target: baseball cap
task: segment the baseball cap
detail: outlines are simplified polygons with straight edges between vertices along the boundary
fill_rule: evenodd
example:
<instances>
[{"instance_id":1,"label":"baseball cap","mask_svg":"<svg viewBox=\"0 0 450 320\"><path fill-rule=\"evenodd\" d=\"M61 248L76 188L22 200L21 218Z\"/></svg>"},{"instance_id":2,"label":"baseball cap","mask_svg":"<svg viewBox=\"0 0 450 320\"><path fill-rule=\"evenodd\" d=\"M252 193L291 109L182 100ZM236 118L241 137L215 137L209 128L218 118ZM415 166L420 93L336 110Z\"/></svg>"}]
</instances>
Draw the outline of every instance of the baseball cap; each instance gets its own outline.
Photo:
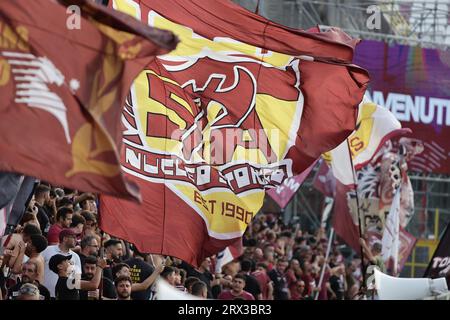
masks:
<instances>
[{"instance_id":1,"label":"baseball cap","mask_svg":"<svg viewBox=\"0 0 450 320\"><path fill-rule=\"evenodd\" d=\"M55 273L58 274L58 270L57 266L61 263L66 260L70 260L72 257L72 255L67 255L67 256L59 254L55 254L57 255L52 256L49 261L49 269Z\"/></svg>"}]
</instances>

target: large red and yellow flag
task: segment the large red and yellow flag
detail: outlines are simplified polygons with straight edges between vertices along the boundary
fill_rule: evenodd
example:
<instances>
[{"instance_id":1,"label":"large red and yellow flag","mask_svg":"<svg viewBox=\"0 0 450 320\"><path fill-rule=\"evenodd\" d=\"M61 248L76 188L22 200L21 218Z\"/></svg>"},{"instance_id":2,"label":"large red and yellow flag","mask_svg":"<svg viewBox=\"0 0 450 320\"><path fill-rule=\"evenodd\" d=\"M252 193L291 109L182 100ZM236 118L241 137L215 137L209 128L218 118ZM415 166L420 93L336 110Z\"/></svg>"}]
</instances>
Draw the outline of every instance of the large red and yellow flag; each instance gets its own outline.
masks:
<instances>
[{"instance_id":1,"label":"large red and yellow flag","mask_svg":"<svg viewBox=\"0 0 450 320\"><path fill-rule=\"evenodd\" d=\"M363 96L368 80L367 72L351 64L356 41L337 29L326 32L294 30L271 22L228 1L146 0L140 1L116 0L111 2L115 9L128 13L154 27L172 31L181 39L176 51L159 57L138 76L131 90L124 112L125 131L122 164L127 176L141 186L144 202L140 206L108 197L103 198L102 227L107 232L135 243L140 250L176 256L194 265L240 239L248 224L261 207L266 188L281 184L284 179L304 171L324 152L334 148L355 129L357 107Z\"/></svg>"},{"instance_id":2,"label":"large red and yellow flag","mask_svg":"<svg viewBox=\"0 0 450 320\"><path fill-rule=\"evenodd\" d=\"M140 71L158 55L167 53L177 45L176 37L168 31L156 30L138 22L126 15L104 7L87 0L59 1L38 0L34 1L18 0L14 1L2 1L0 5L0 92L2 99L0 106L0 170L17 172L42 179L52 183L86 191L110 194L120 197L133 198L138 197L136 185L127 183L120 169L119 156L122 134L120 119L123 104L132 81Z\"/></svg>"}]
</instances>

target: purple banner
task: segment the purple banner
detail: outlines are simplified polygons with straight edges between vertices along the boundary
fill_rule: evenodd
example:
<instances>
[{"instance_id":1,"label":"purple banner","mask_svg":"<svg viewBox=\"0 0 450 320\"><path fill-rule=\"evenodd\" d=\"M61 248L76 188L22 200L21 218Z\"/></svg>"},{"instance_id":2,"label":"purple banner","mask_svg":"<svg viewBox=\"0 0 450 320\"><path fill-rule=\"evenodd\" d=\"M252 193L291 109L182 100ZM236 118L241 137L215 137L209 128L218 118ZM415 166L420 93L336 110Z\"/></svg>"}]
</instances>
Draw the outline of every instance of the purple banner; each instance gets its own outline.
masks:
<instances>
[{"instance_id":1,"label":"purple banner","mask_svg":"<svg viewBox=\"0 0 450 320\"><path fill-rule=\"evenodd\" d=\"M441 173L450 173L450 50L445 51L400 45L390 46L383 42L365 40L357 47L355 63L367 69L371 77L371 84L367 94L372 101L389 109L401 123L403 127L413 129L412 137L424 146L424 151L418 155L409 163L411 171Z\"/></svg>"}]
</instances>

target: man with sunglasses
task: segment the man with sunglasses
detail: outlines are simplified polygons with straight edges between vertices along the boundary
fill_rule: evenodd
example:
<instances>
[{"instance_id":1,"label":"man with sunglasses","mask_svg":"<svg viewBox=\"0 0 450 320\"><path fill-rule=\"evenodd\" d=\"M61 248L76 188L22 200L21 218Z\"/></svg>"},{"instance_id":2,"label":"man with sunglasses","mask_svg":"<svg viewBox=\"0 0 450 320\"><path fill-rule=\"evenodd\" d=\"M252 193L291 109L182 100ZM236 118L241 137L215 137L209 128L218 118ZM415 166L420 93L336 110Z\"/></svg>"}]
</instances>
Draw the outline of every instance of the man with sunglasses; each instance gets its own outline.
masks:
<instances>
[{"instance_id":1,"label":"man with sunglasses","mask_svg":"<svg viewBox=\"0 0 450 320\"><path fill-rule=\"evenodd\" d=\"M50 294L48 289L39 283L36 279L38 275L37 269L38 267L36 263L32 261L26 261L22 266L21 281L19 282L8 290L7 299L16 300L21 294L20 290L24 284L31 284L36 286L39 292L40 296L40 300L50 300Z\"/></svg>"},{"instance_id":2,"label":"man with sunglasses","mask_svg":"<svg viewBox=\"0 0 450 320\"><path fill-rule=\"evenodd\" d=\"M297 280L295 286L295 287L293 290L291 298L293 300L313 300L314 297L309 296L306 291L306 289L305 282L302 280Z\"/></svg>"},{"instance_id":3,"label":"man with sunglasses","mask_svg":"<svg viewBox=\"0 0 450 320\"><path fill-rule=\"evenodd\" d=\"M78 254L80 258L81 264L83 266L84 266L86 257L91 256L93 256L97 257L99 252L100 247L98 242L96 238L93 236L85 236L81 241L80 245L81 247L81 252ZM84 271L83 274L84 276Z\"/></svg>"}]
</instances>

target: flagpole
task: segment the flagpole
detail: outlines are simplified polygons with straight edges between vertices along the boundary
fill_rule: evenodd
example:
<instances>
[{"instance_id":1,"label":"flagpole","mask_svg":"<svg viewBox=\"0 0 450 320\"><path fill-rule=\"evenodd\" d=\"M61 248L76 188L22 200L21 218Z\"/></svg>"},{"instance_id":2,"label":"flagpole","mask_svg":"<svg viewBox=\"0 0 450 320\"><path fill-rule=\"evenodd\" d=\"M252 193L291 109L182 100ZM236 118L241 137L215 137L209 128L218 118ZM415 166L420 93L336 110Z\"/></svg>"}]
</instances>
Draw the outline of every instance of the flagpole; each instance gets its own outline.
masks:
<instances>
[{"instance_id":1,"label":"flagpole","mask_svg":"<svg viewBox=\"0 0 450 320\"><path fill-rule=\"evenodd\" d=\"M97 225L100 231L100 238L101 236L100 243L100 247L99 252L98 254L100 259L104 259L105 257L105 249L103 246L104 241L105 237L105 232L100 228L101 222L101 207L100 203L101 195L98 195L97 208ZM103 297L103 289L104 283L103 279L104 275L104 270L102 270L101 281L100 279L99 290L99 300L103 300L102 295Z\"/></svg>"},{"instance_id":2,"label":"flagpole","mask_svg":"<svg viewBox=\"0 0 450 320\"><path fill-rule=\"evenodd\" d=\"M394 188L393 196L391 206L388 214L385 223L382 240L382 257L384 262L389 264L392 260L393 265L392 268L392 276L398 277L397 270L398 272L398 268L399 238L399 217L401 189L401 183L399 186Z\"/></svg>"},{"instance_id":3,"label":"flagpole","mask_svg":"<svg viewBox=\"0 0 450 320\"><path fill-rule=\"evenodd\" d=\"M331 228L329 237L327 249L325 257L323 266L322 267L321 273L318 285L319 290L321 288L324 276L325 270L327 265L327 261L331 250L332 240L334 236L334 230L335 229ZM313 300L318 300L319 292L320 291L316 292L315 299Z\"/></svg>"},{"instance_id":4,"label":"flagpole","mask_svg":"<svg viewBox=\"0 0 450 320\"><path fill-rule=\"evenodd\" d=\"M352 156L351 151L349 144L348 139L346 139L349 155L350 162L352 170L352 174L355 187L356 201L357 208L358 222L358 229L360 238L363 238L362 233L363 235L362 228L362 224L360 212L360 208L358 190L357 186L358 187L355 169L354 168ZM366 281L366 267L364 261L364 254L362 245L360 243L360 253L361 257L362 273L363 279L360 289L365 288L366 286L365 279Z\"/></svg>"},{"instance_id":5,"label":"flagpole","mask_svg":"<svg viewBox=\"0 0 450 320\"><path fill-rule=\"evenodd\" d=\"M404 176L408 173L402 171L402 167L406 164L406 157L407 149L401 145L397 153L399 157L398 163L400 174L400 180L398 185L394 192L393 201L396 196L401 197L401 189ZM394 262L393 271L394 275L398 278L398 266L399 244L399 231L395 236L397 239L396 244L397 246L395 254L393 258L393 264ZM399 199L398 202L399 207L398 207L396 212L397 216L396 229L400 230L400 205L401 199ZM395 204L392 202L391 206Z\"/></svg>"},{"instance_id":6,"label":"flagpole","mask_svg":"<svg viewBox=\"0 0 450 320\"><path fill-rule=\"evenodd\" d=\"M398 230L398 233L395 235L397 244L396 252L394 252L395 256L394 257L394 262L393 271L396 277L398 277L398 258L400 246L399 240L400 241L399 237L400 227L400 216L399 218L400 212L400 199L399 201L399 207L397 213L397 221L396 230ZM398 196L401 197L401 182L400 185L397 190L396 192L398 192Z\"/></svg>"},{"instance_id":7,"label":"flagpole","mask_svg":"<svg viewBox=\"0 0 450 320\"><path fill-rule=\"evenodd\" d=\"M259 16L260 12L259 14L260 10L260 0L257 0L257 2L255 10L255 14L258 14Z\"/></svg>"}]
</instances>

